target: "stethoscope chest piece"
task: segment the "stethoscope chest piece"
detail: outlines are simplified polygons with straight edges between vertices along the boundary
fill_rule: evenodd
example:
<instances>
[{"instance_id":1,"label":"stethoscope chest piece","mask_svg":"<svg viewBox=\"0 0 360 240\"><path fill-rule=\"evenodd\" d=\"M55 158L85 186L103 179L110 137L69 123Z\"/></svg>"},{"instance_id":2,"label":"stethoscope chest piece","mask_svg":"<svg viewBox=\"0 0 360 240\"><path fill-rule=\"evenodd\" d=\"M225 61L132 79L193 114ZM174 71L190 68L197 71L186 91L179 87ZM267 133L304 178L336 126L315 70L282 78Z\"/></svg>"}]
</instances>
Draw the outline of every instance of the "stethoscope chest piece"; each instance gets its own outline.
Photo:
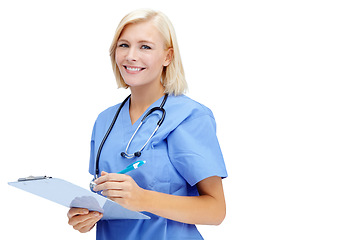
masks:
<instances>
[{"instance_id":1,"label":"stethoscope chest piece","mask_svg":"<svg viewBox=\"0 0 360 240\"><path fill-rule=\"evenodd\" d=\"M95 178L90 182L89 186L92 191L95 191L93 190L94 188L97 184L94 182Z\"/></svg>"}]
</instances>

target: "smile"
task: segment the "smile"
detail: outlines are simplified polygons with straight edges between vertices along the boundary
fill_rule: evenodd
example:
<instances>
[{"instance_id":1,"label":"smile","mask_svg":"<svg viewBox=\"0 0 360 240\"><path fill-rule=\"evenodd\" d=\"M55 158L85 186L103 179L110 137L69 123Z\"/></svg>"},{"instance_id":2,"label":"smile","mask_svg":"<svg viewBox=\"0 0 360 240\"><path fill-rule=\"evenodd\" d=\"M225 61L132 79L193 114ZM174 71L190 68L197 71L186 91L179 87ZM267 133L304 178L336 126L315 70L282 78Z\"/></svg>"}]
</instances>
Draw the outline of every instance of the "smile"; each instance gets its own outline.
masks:
<instances>
[{"instance_id":1,"label":"smile","mask_svg":"<svg viewBox=\"0 0 360 240\"><path fill-rule=\"evenodd\" d=\"M130 72L134 73L139 72L145 69L145 68L133 66L124 66L124 68L128 71L126 72Z\"/></svg>"}]
</instances>

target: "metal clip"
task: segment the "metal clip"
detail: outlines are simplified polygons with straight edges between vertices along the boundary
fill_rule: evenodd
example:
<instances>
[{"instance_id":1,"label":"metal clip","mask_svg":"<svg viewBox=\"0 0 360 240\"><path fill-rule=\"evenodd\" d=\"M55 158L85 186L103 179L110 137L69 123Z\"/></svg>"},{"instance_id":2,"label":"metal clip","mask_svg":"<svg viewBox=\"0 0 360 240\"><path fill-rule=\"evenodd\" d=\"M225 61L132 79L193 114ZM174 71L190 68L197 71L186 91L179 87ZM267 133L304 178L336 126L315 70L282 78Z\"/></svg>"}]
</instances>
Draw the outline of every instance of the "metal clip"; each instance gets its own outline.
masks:
<instances>
[{"instance_id":1,"label":"metal clip","mask_svg":"<svg viewBox=\"0 0 360 240\"><path fill-rule=\"evenodd\" d=\"M30 177L20 178L19 177L18 182L27 181L38 180L49 179L53 177L43 176L28 176Z\"/></svg>"}]
</instances>

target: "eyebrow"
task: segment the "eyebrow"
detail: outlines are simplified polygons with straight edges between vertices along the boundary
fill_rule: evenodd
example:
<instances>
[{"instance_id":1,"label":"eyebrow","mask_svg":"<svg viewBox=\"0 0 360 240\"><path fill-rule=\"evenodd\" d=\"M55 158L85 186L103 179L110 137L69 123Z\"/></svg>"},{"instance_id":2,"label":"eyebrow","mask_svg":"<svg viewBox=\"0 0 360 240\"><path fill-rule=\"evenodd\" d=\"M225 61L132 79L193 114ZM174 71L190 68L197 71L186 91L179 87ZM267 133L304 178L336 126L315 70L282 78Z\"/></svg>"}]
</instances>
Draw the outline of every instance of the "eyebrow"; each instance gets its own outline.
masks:
<instances>
[{"instance_id":1,"label":"eyebrow","mask_svg":"<svg viewBox=\"0 0 360 240\"><path fill-rule=\"evenodd\" d=\"M145 43L149 44L156 45L155 43L147 40L141 40L136 43ZM118 42L130 42L128 40L124 39L119 39Z\"/></svg>"},{"instance_id":2,"label":"eyebrow","mask_svg":"<svg viewBox=\"0 0 360 240\"><path fill-rule=\"evenodd\" d=\"M153 42L145 40L142 40L137 43L148 43L153 45L157 45Z\"/></svg>"}]
</instances>

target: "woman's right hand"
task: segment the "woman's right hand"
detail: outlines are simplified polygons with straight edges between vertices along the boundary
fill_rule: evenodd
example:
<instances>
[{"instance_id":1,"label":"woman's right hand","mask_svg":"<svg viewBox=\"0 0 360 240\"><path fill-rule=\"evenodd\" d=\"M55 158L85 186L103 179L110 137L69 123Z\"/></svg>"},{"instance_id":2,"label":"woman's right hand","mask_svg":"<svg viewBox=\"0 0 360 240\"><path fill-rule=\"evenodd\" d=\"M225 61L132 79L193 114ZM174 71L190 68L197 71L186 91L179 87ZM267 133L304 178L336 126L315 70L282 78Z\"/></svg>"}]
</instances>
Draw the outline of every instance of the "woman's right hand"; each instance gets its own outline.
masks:
<instances>
[{"instance_id":1,"label":"woman's right hand","mask_svg":"<svg viewBox=\"0 0 360 240\"><path fill-rule=\"evenodd\" d=\"M95 211L89 211L88 209L80 208L72 208L68 211L67 215L69 219L68 224L72 226L76 230L82 233L85 233L91 230L100 219L102 218L103 214L99 212Z\"/></svg>"}]
</instances>

